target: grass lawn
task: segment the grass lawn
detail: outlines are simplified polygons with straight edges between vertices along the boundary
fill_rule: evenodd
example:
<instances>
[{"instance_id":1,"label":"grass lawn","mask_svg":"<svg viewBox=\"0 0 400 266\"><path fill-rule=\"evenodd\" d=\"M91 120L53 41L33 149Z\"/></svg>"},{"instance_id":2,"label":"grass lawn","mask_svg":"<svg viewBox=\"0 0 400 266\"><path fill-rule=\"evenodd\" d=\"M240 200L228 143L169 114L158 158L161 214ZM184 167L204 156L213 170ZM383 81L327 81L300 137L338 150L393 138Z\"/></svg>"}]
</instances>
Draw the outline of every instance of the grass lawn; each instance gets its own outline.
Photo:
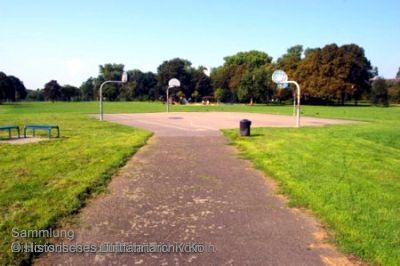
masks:
<instances>
[{"instance_id":1,"label":"grass lawn","mask_svg":"<svg viewBox=\"0 0 400 266\"><path fill-rule=\"evenodd\" d=\"M318 116L364 120L370 122L362 125L340 126L333 126L318 128L305 127L300 129L288 128L261 128L252 130L253 137L245 138L238 136L237 130L225 130L224 134L241 150L244 157L252 161L255 166L279 182L281 192L288 195L291 205L310 209L325 223L332 234L332 239L342 250L353 254L373 264L386 265L400 265L400 108L350 107L314 107L310 106L305 108L305 113Z\"/></svg>"},{"instance_id":2,"label":"grass lawn","mask_svg":"<svg viewBox=\"0 0 400 266\"><path fill-rule=\"evenodd\" d=\"M369 122L357 125L311 128L274 128L252 129L253 137L247 138L238 137L236 129L223 131L256 166L278 181L282 192L288 195L293 205L309 208L327 225L335 241L344 251L355 254L363 259L376 264L398 265L400 259L400 107L385 108L367 107L339 107L305 106L302 110L303 115L311 116L362 120ZM0 265L11 259L10 247L12 226L21 229L45 228L54 225L59 218L78 210L88 192L97 191L120 165L144 143L149 134L142 131L89 118L86 113L98 113L98 102L83 103L29 103L0 105L0 124L57 123L61 128L62 139L20 146L0 144L0 238L6 240L1 242L0 251ZM285 114L292 114L292 106L238 105L222 105L218 106L172 106L170 111L234 111ZM165 111L165 106L160 103L130 102L111 103L105 102L105 113L140 112L156 112Z\"/></svg>"},{"instance_id":3,"label":"grass lawn","mask_svg":"<svg viewBox=\"0 0 400 266\"><path fill-rule=\"evenodd\" d=\"M104 122L100 122L83 114L75 114L63 112L63 108L56 108L56 113L45 112L40 104L26 105L0 105L0 124L16 124L22 126L26 123L54 123L60 126L62 138L32 144L20 145L0 144L0 265L9 264L18 264L24 259L29 259L28 254L11 253L10 248L12 240L12 227L21 230L44 229L52 226L63 217L75 212L80 208L89 193L101 191L111 176L138 148L144 144L150 133L125 126ZM1 136L7 136L5 131ZM60 104L54 104L55 108Z\"/></svg>"}]
</instances>

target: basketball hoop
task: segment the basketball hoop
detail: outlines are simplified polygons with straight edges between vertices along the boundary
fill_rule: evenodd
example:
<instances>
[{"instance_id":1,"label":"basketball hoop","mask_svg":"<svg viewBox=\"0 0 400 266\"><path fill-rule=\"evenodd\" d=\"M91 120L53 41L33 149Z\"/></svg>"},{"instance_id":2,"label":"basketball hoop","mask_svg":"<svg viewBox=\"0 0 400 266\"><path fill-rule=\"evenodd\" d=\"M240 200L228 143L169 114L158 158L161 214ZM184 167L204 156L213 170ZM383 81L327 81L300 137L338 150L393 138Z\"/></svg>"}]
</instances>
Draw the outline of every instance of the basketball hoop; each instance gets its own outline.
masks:
<instances>
[{"instance_id":1,"label":"basketball hoop","mask_svg":"<svg viewBox=\"0 0 400 266\"><path fill-rule=\"evenodd\" d=\"M287 88L289 83L296 85L297 91L297 95L295 95L294 96L294 110L296 118L296 127L300 127L300 88L299 84L295 81L291 80L288 80L288 76L287 75L284 71L280 70L277 70L273 72L272 77L273 82L277 84L278 88L283 89ZM297 96L297 103L296 100L296 96Z\"/></svg>"}]
</instances>

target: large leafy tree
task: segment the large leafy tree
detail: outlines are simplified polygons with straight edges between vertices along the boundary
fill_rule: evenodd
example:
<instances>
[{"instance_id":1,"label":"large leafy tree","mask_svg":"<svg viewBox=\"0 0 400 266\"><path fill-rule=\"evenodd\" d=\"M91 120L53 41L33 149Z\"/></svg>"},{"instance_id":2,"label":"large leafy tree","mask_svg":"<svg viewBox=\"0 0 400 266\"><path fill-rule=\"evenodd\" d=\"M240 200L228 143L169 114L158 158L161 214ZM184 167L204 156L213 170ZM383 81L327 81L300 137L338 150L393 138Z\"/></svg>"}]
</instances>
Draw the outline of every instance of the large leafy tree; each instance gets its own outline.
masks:
<instances>
[{"instance_id":1,"label":"large leafy tree","mask_svg":"<svg viewBox=\"0 0 400 266\"><path fill-rule=\"evenodd\" d=\"M211 79L204 73L205 68L201 66L197 68L192 67L191 62L187 60L179 58L174 59L165 61L158 67L157 71L158 85L164 93L168 85L168 81L172 78L177 78L181 83L181 88L176 91L175 93L182 91L185 97L188 98L192 97L192 95L198 95L195 97L211 95L212 93Z\"/></svg>"},{"instance_id":2,"label":"large leafy tree","mask_svg":"<svg viewBox=\"0 0 400 266\"><path fill-rule=\"evenodd\" d=\"M124 92L126 92L128 98L132 99L147 100L149 99L154 100L158 95L157 82L157 78L155 74L151 72L144 73L139 70L129 70L128 73L128 83L123 85Z\"/></svg>"},{"instance_id":3,"label":"large leafy tree","mask_svg":"<svg viewBox=\"0 0 400 266\"><path fill-rule=\"evenodd\" d=\"M4 72L0 72L0 101L4 100L11 101L22 100L26 98L27 92L27 91L22 81L21 81L16 77L11 75L7 76Z\"/></svg>"},{"instance_id":4,"label":"large leafy tree","mask_svg":"<svg viewBox=\"0 0 400 266\"><path fill-rule=\"evenodd\" d=\"M10 80L13 87L13 89L15 93L15 99L17 100L21 100L25 99L27 95L27 91L22 81L16 77L14 76L8 76L9 81Z\"/></svg>"},{"instance_id":5,"label":"large leafy tree","mask_svg":"<svg viewBox=\"0 0 400 266\"><path fill-rule=\"evenodd\" d=\"M42 89L37 89L35 90L28 90L27 99L33 101L43 101L45 100L44 96L43 91Z\"/></svg>"},{"instance_id":6,"label":"large leafy tree","mask_svg":"<svg viewBox=\"0 0 400 266\"><path fill-rule=\"evenodd\" d=\"M345 100L352 98L357 101L363 92L369 90L370 86L370 80L372 76L372 67L369 61L366 57L362 48L354 44L344 45L340 47L335 44L331 44L319 49L306 50L305 57L299 64L296 76L303 87L303 93L307 98L317 100L324 102L337 102L344 104Z\"/></svg>"},{"instance_id":7,"label":"large leafy tree","mask_svg":"<svg viewBox=\"0 0 400 266\"><path fill-rule=\"evenodd\" d=\"M0 102L3 100L8 100L11 96L12 98L12 94L10 90L12 89L12 85L6 74L4 72L0 72Z\"/></svg>"},{"instance_id":8,"label":"large leafy tree","mask_svg":"<svg viewBox=\"0 0 400 266\"><path fill-rule=\"evenodd\" d=\"M230 56L225 57L224 60L225 61L224 65L229 66L245 65L251 69L255 68L271 63L272 59L267 53L260 51L254 50L250 50L252 51L242 52L238 52L237 54Z\"/></svg>"},{"instance_id":9,"label":"large leafy tree","mask_svg":"<svg viewBox=\"0 0 400 266\"><path fill-rule=\"evenodd\" d=\"M252 50L247 52L240 52L234 55L225 57L224 60L224 64L220 67L213 70L211 74L213 82L213 86L221 89L230 91L235 98L243 102L248 100L251 104L254 101L264 101L269 99L269 91L273 90L268 81L272 70L272 58L264 52Z\"/></svg>"},{"instance_id":10,"label":"large leafy tree","mask_svg":"<svg viewBox=\"0 0 400 266\"><path fill-rule=\"evenodd\" d=\"M303 50L303 46L301 45L296 45L286 50L288 51L285 54L279 58L278 57L277 64L277 68L284 70L288 75L290 78L295 79L296 77L296 73L299 65L302 59Z\"/></svg>"},{"instance_id":11,"label":"large leafy tree","mask_svg":"<svg viewBox=\"0 0 400 266\"><path fill-rule=\"evenodd\" d=\"M44 94L45 100L49 100L53 101L60 100L61 98L61 87L56 80L52 80L45 84L43 92Z\"/></svg>"},{"instance_id":12,"label":"large leafy tree","mask_svg":"<svg viewBox=\"0 0 400 266\"><path fill-rule=\"evenodd\" d=\"M272 68L267 66L263 66L256 68L252 69L248 69L242 76L240 80L238 89L237 94L239 101L249 101L252 105L254 100L266 102L270 101L274 92L274 86L270 78L272 74Z\"/></svg>"},{"instance_id":13,"label":"large leafy tree","mask_svg":"<svg viewBox=\"0 0 400 266\"><path fill-rule=\"evenodd\" d=\"M194 89L191 83L191 62L187 60L179 58L175 58L173 59L164 61L157 69L158 81L158 85L164 93L168 86L168 81L173 78L177 78L181 84L181 89L187 97L190 97ZM176 91L177 92L180 90Z\"/></svg>"},{"instance_id":14,"label":"large leafy tree","mask_svg":"<svg viewBox=\"0 0 400 266\"><path fill-rule=\"evenodd\" d=\"M194 92L192 93L192 97L194 95L195 97L204 96L209 96L213 94L212 86L210 77L205 74L206 67L201 66L195 69L193 68L191 72L191 77L192 85L194 89Z\"/></svg>"},{"instance_id":15,"label":"large leafy tree","mask_svg":"<svg viewBox=\"0 0 400 266\"><path fill-rule=\"evenodd\" d=\"M124 70L124 65L122 64L118 64L112 63L114 64L108 64L100 65L99 68L100 76L105 80L121 80L121 77Z\"/></svg>"},{"instance_id":16,"label":"large leafy tree","mask_svg":"<svg viewBox=\"0 0 400 266\"><path fill-rule=\"evenodd\" d=\"M83 82L80 87L81 95L82 99L87 101L90 100L94 100L95 96L95 78L91 77L90 78Z\"/></svg>"},{"instance_id":17,"label":"large leafy tree","mask_svg":"<svg viewBox=\"0 0 400 266\"><path fill-rule=\"evenodd\" d=\"M137 87L137 83L134 81L129 81L121 87L119 97L120 100L130 101L134 99L136 87Z\"/></svg>"},{"instance_id":18,"label":"large leafy tree","mask_svg":"<svg viewBox=\"0 0 400 266\"><path fill-rule=\"evenodd\" d=\"M99 90L101 83L107 80L113 80L117 81L121 80L122 75L124 70L124 65L122 64L105 64L99 66L99 75L97 79L96 78L95 86L97 91ZM117 84L109 83L110 84L105 84L103 87L103 96L107 99L112 101L117 99L119 97L121 84Z\"/></svg>"},{"instance_id":19,"label":"large leafy tree","mask_svg":"<svg viewBox=\"0 0 400 266\"><path fill-rule=\"evenodd\" d=\"M81 92L80 89L74 86L69 85L65 85L60 88L61 96L61 100L66 101L72 101L70 100L74 98L76 99L80 97L81 96Z\"/></svg>"}]
</instances>

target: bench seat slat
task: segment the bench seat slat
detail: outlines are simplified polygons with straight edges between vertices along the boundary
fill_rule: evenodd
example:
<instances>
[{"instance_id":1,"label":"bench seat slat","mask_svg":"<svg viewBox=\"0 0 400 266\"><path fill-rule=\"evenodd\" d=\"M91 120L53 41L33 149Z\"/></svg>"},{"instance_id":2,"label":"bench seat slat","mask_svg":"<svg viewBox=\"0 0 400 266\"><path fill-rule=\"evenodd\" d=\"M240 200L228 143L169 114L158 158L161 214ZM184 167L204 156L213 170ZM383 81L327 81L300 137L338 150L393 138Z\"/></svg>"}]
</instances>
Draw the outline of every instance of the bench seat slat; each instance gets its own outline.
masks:
<instances>
[{"instance_id":1,"label":"bench seat slat","mask_svg":"<svg viewBox=\"0 0 400 266\"><path fill-rule=\"evenodd\" d=\"M17 129L18 127L19 126L11 125L6 125L4 126L0 126L0 130L2 130L5 129L3 130L10 129Z\"/></svg>"},{"instance_id":2,"label":"bench seat slat","mask_svg":"<svg viewBox=\"0 0 400 266\"><path fill-rule=\"evenodd\" d=\"M58 128L58 126L56 125L25 125L25 128L47 128L45 129L52 128Z\"/></svg>"}]
</instances>

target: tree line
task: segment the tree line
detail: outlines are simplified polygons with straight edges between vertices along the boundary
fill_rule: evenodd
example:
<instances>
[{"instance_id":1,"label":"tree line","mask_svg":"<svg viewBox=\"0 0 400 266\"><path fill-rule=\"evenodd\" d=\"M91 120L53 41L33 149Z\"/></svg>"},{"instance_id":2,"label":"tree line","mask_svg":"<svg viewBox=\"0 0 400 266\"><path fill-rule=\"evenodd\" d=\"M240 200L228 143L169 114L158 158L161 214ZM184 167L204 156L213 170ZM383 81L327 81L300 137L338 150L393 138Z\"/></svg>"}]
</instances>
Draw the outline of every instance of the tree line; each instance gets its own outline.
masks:
<instances>
[{"instance_id":1,"label":"tree line","mask_svg":"<svg viewBox=\"0 0 400 266\"><path fill-rule=\"evenodd\" d=\"M378 76L378 69L372 66L366 56L363 48L355 44L350 44L339 46L335 44L328 44L321 48L309 48L304 50L300 44L287 49L287 52L275 61L266 52L253 50L245 52L241 52L225 57L222 65L212 69L207 76L205 67L194 67L189 60L178 58L164 61L157 69L157 73L149 72L143 72L137 69L128 70L128 82L124 84L106 84L103 88L103 95L108 101L154 100L165 100L165 93L169 79L176 78L180 80L182 86L171 91L171 95L178 99L184 98L192 102L198 102L205 97L221 102L262 103L291 101L293 88L284 89L277 87L270 78L274 70L281 69L285 71L291 80L296 80L302 87L302 102L312 104L342 104L352 100L356 104L361 100L369 100L374 104L386 105L390 102L400 103L400 67L395 80L385 80ZM60 86L54 79L45 84L43 88L32 91L27 91L19 79L0 72L0 100L6 100L13 101L25 99L31 100L62 101L85 101L98 100L100 85L106 80L120 80L125 65L119 64L105 64L100 66L98 76L88 78L79 88L69 85Z\"/></svg>"}]
</instances>

